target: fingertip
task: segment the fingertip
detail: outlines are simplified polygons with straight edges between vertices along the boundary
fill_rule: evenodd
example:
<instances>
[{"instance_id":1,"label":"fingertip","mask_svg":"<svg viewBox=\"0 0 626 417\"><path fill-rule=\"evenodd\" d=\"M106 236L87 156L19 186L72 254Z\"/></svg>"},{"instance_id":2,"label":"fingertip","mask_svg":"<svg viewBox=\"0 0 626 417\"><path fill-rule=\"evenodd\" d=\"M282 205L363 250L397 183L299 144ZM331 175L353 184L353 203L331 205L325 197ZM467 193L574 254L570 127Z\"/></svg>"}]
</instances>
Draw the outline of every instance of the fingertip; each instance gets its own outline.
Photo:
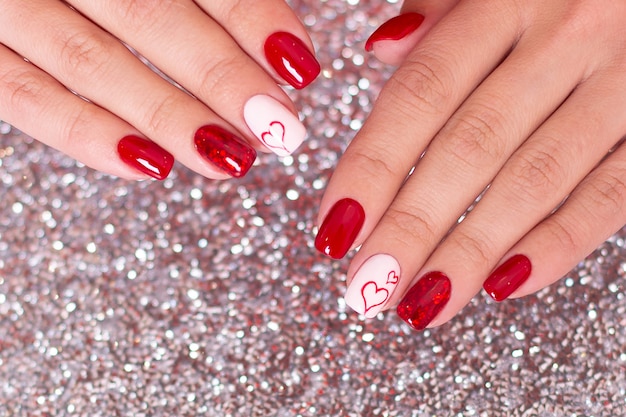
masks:
<instances>
[{"instance_id":1,"label":"fingertip","mask_svg":"<svg viewBox=\"0 0 626 417\"><path fill-rule=\"evenodd\" d=\"M382 24L367 40L365 44L365 50L369 52L373 52L378 59L385 63L393 65L399 65L409 52L416 44L419 38L418 30L424 21L424 15L413 12L408 12L395 17Z\"/></svg>"}]
</instances>

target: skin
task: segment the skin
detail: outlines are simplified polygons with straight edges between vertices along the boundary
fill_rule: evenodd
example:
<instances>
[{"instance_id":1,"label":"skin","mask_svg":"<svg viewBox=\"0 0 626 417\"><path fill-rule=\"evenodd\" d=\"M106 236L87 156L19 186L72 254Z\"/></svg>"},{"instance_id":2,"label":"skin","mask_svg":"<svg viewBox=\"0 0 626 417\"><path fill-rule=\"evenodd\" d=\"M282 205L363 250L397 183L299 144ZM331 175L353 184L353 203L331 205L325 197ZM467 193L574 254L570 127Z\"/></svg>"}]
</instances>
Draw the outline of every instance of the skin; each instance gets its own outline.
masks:
<instances>
[{"instance_id":1,"label":"skin","mask_svg":"<svg viewBox=\"0 0 626 417\"><path fill-rule=\"evenodd\" d=\"M456 315L481 289L482 284L494 268L515 254L526 254L533 266L531 276L511 297L525 296L553 283L626 223L626 147L618 146L626 131L626 34L623 29L626 3L617 1L599 3L593 0L465 0L442 2L406 1L402 12L415 11L427 16L419 32L396 42L393 49L381 43L373 48L378 59L400 65L381 93L373 111L339 163L321 203L319 223L336 201L349 196L362 204L367 218L354 246L363 245L350 263L348 282L365 260L378 253L389 253L399 261L402 271L400 282L388 306L394 306L414 283L429 271L442 271L452 280L451 300L429 326L441 325ZM488 185L489 189L463 221L457 225L459 218Z\"/></svg>"},{"instance_id":2,"label":"skin","mask_svg":"<svg viewBox=\"0 0 626 417\"><path fill-rule=\"evenodd\" d=\"M109 2L90 0L70 0L65 3L51 0L20 2L0 0L0 114L3 120L47 144L98 170L129 179L145 178L120 160L116 151L117 142L124 136L137 135L150 139L174 155L175 159L195 171L209 178L222 179L228 176L201 158L195 150L192 138L199 127L209 124L219 124L246 140L255 148L265 151L243 121L243 107L247 99L259 93L272 96L295 112L293 104L276 82L285 83L267 63L263 50L264 39L276 31L291 32L314 50L302 24L282 0L259 1L245 0L174 0L162 1L130 0L116 1L113 8ZM125 47L119 40L132 47L184 89L178 88L152 71ZM87 99L83 100L69 90Z\"/></svg>"}]
</instances>

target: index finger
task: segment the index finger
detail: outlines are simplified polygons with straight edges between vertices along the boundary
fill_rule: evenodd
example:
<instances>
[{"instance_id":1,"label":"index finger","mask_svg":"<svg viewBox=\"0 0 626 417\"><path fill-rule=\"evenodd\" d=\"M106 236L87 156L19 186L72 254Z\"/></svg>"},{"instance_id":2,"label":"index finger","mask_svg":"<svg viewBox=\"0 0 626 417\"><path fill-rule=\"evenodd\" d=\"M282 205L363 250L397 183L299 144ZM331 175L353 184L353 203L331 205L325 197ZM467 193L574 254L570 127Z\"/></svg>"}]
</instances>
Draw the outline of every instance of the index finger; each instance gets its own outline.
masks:
<instances>
[{"instance_id":1,"label":"index finger","mask_svg":"<svg viewBox=\"0 0 626 417\"><path fill-rule=\"evenodd\" d=\"M502 2L462 2L434 27L412 51L382 90L374 109L338 164L321 203L319 220L323 219L315 244L317 249L333 258L342 258L349 249L364 241L374 228L394 198L400 187L433 138L463 101L497 65L511 48L516 39L518 26L495 20L499 13L475 13L483 7L507 7ZM351 210L363 217L360 222L352 222L345 227L359 228L351 233L338 233L337 223L345 222L345 199L349 199ZM492 36L485 36L484 27L490 27ZM355 204L360 206L362 210L353 210Z\"/></svg>"}]
</instances>

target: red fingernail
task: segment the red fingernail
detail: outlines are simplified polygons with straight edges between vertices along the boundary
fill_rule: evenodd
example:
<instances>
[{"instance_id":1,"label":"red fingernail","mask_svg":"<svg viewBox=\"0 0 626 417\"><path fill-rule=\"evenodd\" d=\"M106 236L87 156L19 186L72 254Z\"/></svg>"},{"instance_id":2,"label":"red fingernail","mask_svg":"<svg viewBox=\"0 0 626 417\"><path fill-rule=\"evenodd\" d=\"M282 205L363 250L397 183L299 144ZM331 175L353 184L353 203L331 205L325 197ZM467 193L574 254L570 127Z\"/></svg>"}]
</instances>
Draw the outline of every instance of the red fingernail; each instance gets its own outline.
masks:
<instances>
[{"instance_id":1,"label":"red fingernail","mask_svg":"<svg viewBox=\"0 0 626 417\"><path fill-rule=\"evenodd\" d=\"M244 176L251 167L256 158L256 151L248 145L241 139L223 128L216 125L208 125L200 128L195 134L194 141L197 150L201 156L211 163L224 171L230 175L238 178Z\"/></svg>"},{"instance_id":2,"label":"red fingernail","mask_svg":"<svg viewBox=\"0 0 626 417\"><path fill-rule=\"evenodd\" d=\"M424 20L424 16L417 13L407 13L394 17L383 24L367 39L365 46L366 51L371 51L373 48L373 44L382 40L399 40L407 36L417 30Z\"/></svg>"},{"instance_id":3,"label":"red fingernail","mask_svg":"<svg viewBox=\"0 0 626 417\"><path fill-rule=\"evenodd\" d=\"M169 174L174 163L174 157L167 151L155 143L149 140L135 136L126 136L119 141L117 148L120 159L130 166L147 175L159 180L165 179Z\"/></svg>"},{"instance_id":4,"label":"red fingernail","mask_svg":"<svg viewBox=\"0 0 626 417\"><path fill-rule=\"evenodd\" d=\"M525 255L515 255L506 261L495 270L487 279L482 286L488 294L495 300L499 302L506 299L527 280L530 275L532 268L530 260Z\"/></svg>"},{"instance_id":5,"label":"red fingernail","mask_svg":"<svg viewBox=\"0 0 626 417\"><path fill-rule=\"evenodd\" d=\"M451 283L448 277L444 274L440 272L430 272L420 279L406 294L397 307L397 313L399 317L416 330L424 330L428 325L444 307L450 298L451 288Z\"/></svg>"},{"instance_id":6,"label":"red fingernail","mask_svg":"<svg viewBox=\"0 0 626 417\"><path fill-rule=\"evenodd\" d=\"M361 205L357 201L347 198L338 201L331 209L320 227L315 240L315 247L321 252L334 259L340 259L346 254L354 242L365 220L365 214Z\"/></svg>"},{"instance_id":7,"label":"red fingernail","mask_svg":"<svg viewBox=\"0 0 626 417\"><path fill-rule=\"evenodd\" d=\"M315 80L321 70L320 65L315 57L304 43L298 38L292 34L285 32L276 32L268 37L265 43L265 54L268 61L281 77L295 88L302 89Z\"/></svg>"}]
</instances>

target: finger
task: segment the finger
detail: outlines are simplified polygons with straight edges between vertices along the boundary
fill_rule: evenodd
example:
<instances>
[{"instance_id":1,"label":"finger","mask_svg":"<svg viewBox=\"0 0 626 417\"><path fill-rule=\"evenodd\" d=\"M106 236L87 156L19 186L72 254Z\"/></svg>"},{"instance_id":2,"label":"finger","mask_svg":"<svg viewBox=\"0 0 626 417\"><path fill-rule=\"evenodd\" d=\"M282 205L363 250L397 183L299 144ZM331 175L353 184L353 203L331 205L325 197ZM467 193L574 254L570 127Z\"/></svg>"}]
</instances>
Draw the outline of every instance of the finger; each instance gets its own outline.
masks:
<instances>
[{"instance_id":1,"label":"finger","mask_svg":"<svg viewBox=\"0 0 626 417\"><path fill-rule=\"evenodd\" d=\"M4 120L32 136L97 170L130 179L140 179L149 176L162 180L169 174L174 161L171 155L157 145L140 137L137 131L115 116L93 104L84 100L73 94L51 77L4 46L0 45L0 114Z\"/></svg>"},{"instance_id":2,"label":"finger","mask_svg":"<svg viewBox=\"0 0 626 417\"><path fill-rule=\"evenodd\" d=\"M379 60L390 65L399 66L410 52L434 25L436 25L460 0L414 0L412 1L405 1L402 7L401 14L389 20L379 27L368 39L365 45L366 51L372 51Z\"/></svg>"},{"instance_id":3,"label":"finger","mask_svg":"<svg viewBox=\"0 0 626 417\"><path fill-rule=\"evenodd\" d=\"M249 141L258 148L269 149L282 156L290 154L305 140L306 132L297 115L290 99L268 74L248 56L224 29L190 0L181 0L169 2L146 2L131 0L115 4L91 0L70 0L71 4L94 21L136 49L152 63L175 80L247 138L257 138ZM251 11L268 7L270 3L262 3L250 7ZM280 128L282 132L273 132L272 123ZM252 38L249 42L259 42L257 38ZM226 1L215 4L232 4Z\"/></svg>"},{"instance_id":4,"label":"finger","mask_svg":"<svg viewBox=\"0 0 626 417\"><path fill-rule=\"evenodd\" d=\"M574 268L580 260L588 255L626 223L626 148L622 145L613 153L578 186L559 209L527 234L502 258L503 260L483 284L484 290L497 301L525 296L548 286L561 278Z\"/></svg>"},{"instance_id":5,"label":"finger","mask_svg":"<svg viewBox=\"0 0 626 417\"><path fill-rule=\"evenodd\" d=\"M520 42L498 68L478 87L449 120L432 141L425 155L420 161L411 177L406 181L380 221L354 258L348 272L349 292L361 285L362 277L371 275L368 265L360 265L380 253L393 254L403 269L386 306L393 306L404 293L433 250L477 197L493 179L516 150L566 98L584 74L583 67L577 64L580 60L576 54L564 49L556 51L549 47L537 49L533 35ZM549 71L545 68L561 67L568 69L563 72ZM521 75L519 68L526 68Z\"/></svg>"},{"instance_id":6,"label":"finger","mask_svg":"<svg viewBox=\"0 0 626 417\"><path fill-rule=\"evenodd\" d=\"M255 0L223 1L198 0L198 4L223 27L228 28L229 33L243 50L268 72L274 74L276 79L288 83L297 89L302 89L314 81L320 73L321 67L314 54L314 48L309 36L302 24L287 3L281 0L260 2Z\"/></svg>"},{"instance_id":7,"label":"finger","mask_svg":"<svg viewBox=\"0 0 626 417\"><path fill-rule=\"evenodd\" d=\"M321 204L320 219L324 219L316 240L316 248L334 258L342 258L347 250L363 241L373 229L390 204L407 175L429 143L458 106L507 53L515 39L517 31L514 25L497 21L492 14L479 14L463 8L475 3L470 1L461 4L450 13L446 26L440 25L434 28L430 36L417 46L381 92L374 110L343 156L332 177ZM330 210L334 204L341 204L348 197L363 208L360 212L368 214L362 221L362 229L351 234L335 233L345 210ZM467 35L462 38L449 31L450 26ZM485 26L493 27L493 32L484 37ZM441 44L446 44L445 54L441 53ZM467 19L466 14L473 15L474 19ZM357 223L346 227L361 226Z\"/></svg>"},{"instance_id":8,"label":"finger","mask_svg":"<svg viewBox=\"0 0 626 417\"><path fill-rule=\"evenodd\" d=\"M528 140L510 159L497 176L482 199L467 217L446 239L431 256L418 277L429 271L440 271L448 277L451 283L450 299L430 325L436 326L448 320L470 301L480 288L485 278L508 250L552 211L597 164L626 131L626 122L620 119L626 104L625 89L605 84L600 75L586 81L575 90L568 99ZM412 307L420 294L409 294L399 302L398 311L405 320L410 321ZM595 138L593 147L588 147L590 138ZM602 102L598 104L597 97L602 97Z\"/></svg>"},{"instance_id":9,"label":"finger","mask_svg":"<svg viewBox=\"0 0 626 417\"><path fill-rule=\"evenodd\" d=\"M199 101L169 83L154 73L134 56L118 41L60 2L36 0L27 3L11 4L0 16L0 36L5 44L50 74L67 87L115 114L132 125L149 138L175 155L181 163L210 178L224 178L244 175L250 167L256 156L254 149L224 129L228 125ZM20 19L23 13L28 13L29 19Z\"/></svg>"}]
</instances>

